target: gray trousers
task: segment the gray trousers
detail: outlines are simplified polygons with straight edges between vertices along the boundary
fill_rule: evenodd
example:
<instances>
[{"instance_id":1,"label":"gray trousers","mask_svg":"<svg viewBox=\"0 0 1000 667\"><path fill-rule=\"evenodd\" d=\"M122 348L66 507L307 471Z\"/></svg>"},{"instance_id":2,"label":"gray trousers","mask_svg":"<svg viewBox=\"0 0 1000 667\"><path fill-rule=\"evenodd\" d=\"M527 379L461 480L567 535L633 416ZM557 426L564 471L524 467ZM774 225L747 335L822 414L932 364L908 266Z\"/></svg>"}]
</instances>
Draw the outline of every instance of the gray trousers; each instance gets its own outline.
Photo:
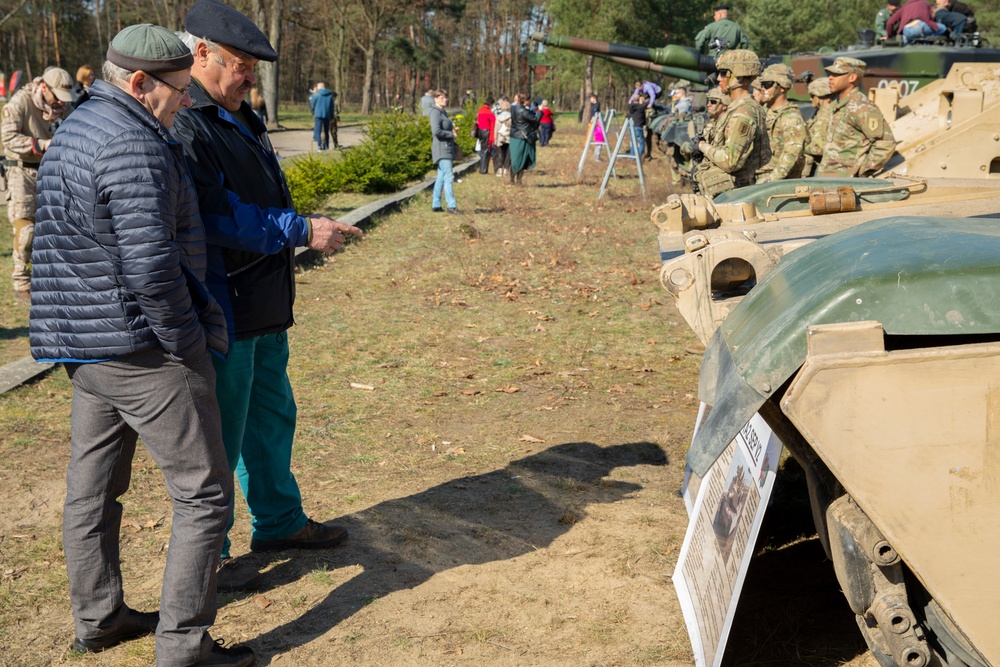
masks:
<instances>
[{"instance_id":1,"label":"gray trousers","mask_svg":"<svg viewBox=\"0 0 1000 667\"><path fill-rule=\"evenodd\" d=\"M215 374L207 350L203 358L187 363L172 361L160 348L105 362L66 365L74 389L71 426L71 447L63 528L64 548L77 638L96 639L114 630L125 610L119 556L119 537L123 506L116 500L128 490L136 440L139 435L162 472L173 506L172 525L161 594L160 621L155 635L158 666L190 665L207 655L213 643L208 631L216 617L216 569L228 519L233 485L222 440L220 415L215 395Z\"/></svg>"}]
</instances>

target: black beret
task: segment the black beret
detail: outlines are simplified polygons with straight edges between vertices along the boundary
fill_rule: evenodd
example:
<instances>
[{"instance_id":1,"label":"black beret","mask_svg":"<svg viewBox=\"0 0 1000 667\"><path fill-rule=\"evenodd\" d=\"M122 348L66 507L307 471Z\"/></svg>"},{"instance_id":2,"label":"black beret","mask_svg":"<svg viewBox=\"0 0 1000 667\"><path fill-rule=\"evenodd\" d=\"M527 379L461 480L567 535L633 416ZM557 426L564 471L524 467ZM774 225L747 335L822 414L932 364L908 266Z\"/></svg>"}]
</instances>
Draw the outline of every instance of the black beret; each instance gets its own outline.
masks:
<instances>
[{"instance_id":1,"label":"black beret","mask_svg":"<svg viewBox=\"0 0 1000 667\"><path fill-rule=\"evenodd\" d=\"M723 11L721 10L729 11L731 7L727 4L719 4L719 5L714 6L713 11Z\"/></svg>"},{"instance_id":2,"label":"black beret","mask_svg":"<svg viewBox=\"0 0 1000 667\"><path fill-rule=\"evenodd\" d=\"M185 30L195 36L230 46L256 59L271 62L277 61L278 56L262 31L247 17L235 9L217 0L197 0L185 16Z\"/></svg>"}]
</instances>

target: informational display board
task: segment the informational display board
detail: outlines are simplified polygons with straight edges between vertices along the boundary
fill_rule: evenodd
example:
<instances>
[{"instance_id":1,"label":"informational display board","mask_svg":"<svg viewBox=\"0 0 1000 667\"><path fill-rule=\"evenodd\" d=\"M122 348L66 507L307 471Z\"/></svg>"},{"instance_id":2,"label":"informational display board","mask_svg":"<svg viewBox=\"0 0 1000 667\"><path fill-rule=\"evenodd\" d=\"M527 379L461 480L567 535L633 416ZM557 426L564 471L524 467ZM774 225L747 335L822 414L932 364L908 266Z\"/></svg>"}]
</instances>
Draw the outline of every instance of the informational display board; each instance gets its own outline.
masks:
<instances>
[{"instance_id":1,"label":"informational display board","mask_svg":"<svg viewBox=\"0 0 1000 667\"><path fill-rule=\"evenodd\" d=\"M755 415L701 479L691 475L685 475L685 502L693 498L689 512L690 520L673 578L691 641L697 667L719 666L721 662L742 586L771 491L783 445L759 415ZM699 413L699 425L705 412L704 407Z\"/></svg>"}]
</instances>

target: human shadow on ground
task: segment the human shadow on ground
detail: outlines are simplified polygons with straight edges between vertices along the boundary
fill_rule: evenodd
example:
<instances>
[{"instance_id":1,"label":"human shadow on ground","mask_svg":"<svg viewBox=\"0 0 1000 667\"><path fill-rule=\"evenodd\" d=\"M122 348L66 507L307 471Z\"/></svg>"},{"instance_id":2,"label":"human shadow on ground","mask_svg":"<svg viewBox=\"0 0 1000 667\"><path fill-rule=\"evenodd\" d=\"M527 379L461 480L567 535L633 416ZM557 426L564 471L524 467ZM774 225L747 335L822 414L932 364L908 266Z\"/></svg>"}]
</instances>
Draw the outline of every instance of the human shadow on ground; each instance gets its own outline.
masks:
<instances>
[{"instance_id":1,"label":"human shadow on ground","mask_svg":"<svg viewBox=\"0 0 1000 667\"><path fill-rule=\"evenodd\" d=\"M667 465L667 457L659 446L645 441L605 447L588 442L564 443L515 461L501 470L455 479L414 495L386 501L337 521L350 529L350 541L344 546L326 553L325 561L335 566L360 566L364 571L330 592L328 596L299 617L251 641L262 665L275 656L312 641L374 600L400 590L415 588L440 572L456 567L510 559L547 547L586 514L586 505L615 502L641 489L640 485L606 479L615 468L642 465ZM267 588L278 587L301 578L317 567L317 560L301 551L278 553L266 563L256 553L241 557L259 568L283 559L265 574Z\"/></svg>"},{"instance_id":2,"label":"human shadow on ground","mask_svg":"<svg viewBox=\"0 0 1000 667\"><path fill-rule=\"evenodd\" d=\"M14 327L0 327L0 340L13 340L28 336L29 330L27 326L16 326Z\"/></svg>"}]
</instances>

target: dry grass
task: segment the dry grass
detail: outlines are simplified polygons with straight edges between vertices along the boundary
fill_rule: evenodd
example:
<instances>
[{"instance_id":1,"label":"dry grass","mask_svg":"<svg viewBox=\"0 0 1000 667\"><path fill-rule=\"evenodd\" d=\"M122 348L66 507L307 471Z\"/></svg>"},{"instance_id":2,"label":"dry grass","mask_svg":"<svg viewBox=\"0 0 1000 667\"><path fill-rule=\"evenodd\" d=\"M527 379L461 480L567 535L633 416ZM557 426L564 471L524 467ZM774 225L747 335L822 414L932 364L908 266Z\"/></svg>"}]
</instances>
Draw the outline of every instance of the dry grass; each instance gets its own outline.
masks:
<instances>
[{"instance_id":1,"label":"dry grass","mask_svg":"<svg viewBox=\"0 0 1000 667\"><path fill-rule=\"evenodd\" d=\"M574 179L582 135L567 122L520 189L475 173L455 187L462 216L431 213L429 194L380 222L341 254L299 275L290 372L300 408L294 466L308 514L320 520L339 516L353 534L347 546L330 552L280 554L280 559L246 558L268 572L268 586L250 595L223 596L215 633L232 641L249 641L264 658L296 665L684 665L691 661L686 634L669 580L687 521L678 495L683 455L696 410L697 360L682 353L693 340L659 286L655 233L647 211L668 192L662 159L649 168L650 196L645 202L625 165L604 203L597 204L598 165L591 163L581 184ZM0 665L62 664L72 633L58 534L71 388L60 371L0 399L0 501L8 508L0 519L0 559L13 573L0 580ZM129 602L142 609L155 607L170 519L161 526L124 531L122 549ZM162 481L147 454L138 453L130 492L124 499L126 520L143 525L169 513ZM88 665L149 664L154 642L148 638L79 662ZM245 553L249 538L246 511L238 501L233 555Z\"/></svg>"}]
</instances>

